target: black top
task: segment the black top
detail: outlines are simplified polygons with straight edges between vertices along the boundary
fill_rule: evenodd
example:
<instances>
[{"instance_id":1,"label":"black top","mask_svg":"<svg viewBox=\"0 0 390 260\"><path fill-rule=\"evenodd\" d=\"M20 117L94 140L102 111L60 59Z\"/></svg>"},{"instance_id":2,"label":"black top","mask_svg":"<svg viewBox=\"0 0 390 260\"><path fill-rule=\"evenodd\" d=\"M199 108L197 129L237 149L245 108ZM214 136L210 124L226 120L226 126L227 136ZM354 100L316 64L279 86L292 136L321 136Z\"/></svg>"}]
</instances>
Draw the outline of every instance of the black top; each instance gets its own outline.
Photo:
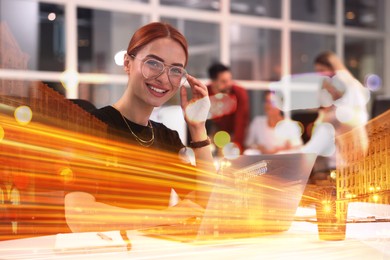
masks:
<instances>
[{"instance_id":1,"label":"black top","mask_svg":"<svg viewBox=\"0 0 390 260\"><path fill-rule=\"evenodd\" d=\"M195 168L181 161L178 153L180 149L184 147L179 137L178 133L157 122L151 122L155 138L154 143L149 147L144 147L139 144L131 133L124 121L125 119L135 134L145 140L150 140L153 131L150 127L139 125L123 118L119 112L111 105L91 112L98 118L108 124L109 137L108 142L113 152L107 156L109 162L102 167L97 167L81 175L88 177L80 178L77 183L78 188L95 195L96 201L127 208L145 208L162 209L168 206L172 187L181 198L195 188L196 173Z\"/></svg>"},{"instance_id":2,"label":"black top","mask_svg":"<svg viewBox=\"0 0 390 260\"><path fill-rule=\"evenodd\" d=\"M137 124L123 117L118 110L111 106L107 106L100 109L94 111L91 113L108 125L109 133L112 138L131 143L139 145L134 137L131 133L126 124L124 120L125 120L131 129L136 135L144 140L150 140L152 134L152 130L150 127ZM149 147L155 149L178 154L179 150L185 147L182 143L177 131L172 130L168 128L164 125L158 122L150 121L152 125L155 139L153 144Z\"/></svg>"}]
</instances>

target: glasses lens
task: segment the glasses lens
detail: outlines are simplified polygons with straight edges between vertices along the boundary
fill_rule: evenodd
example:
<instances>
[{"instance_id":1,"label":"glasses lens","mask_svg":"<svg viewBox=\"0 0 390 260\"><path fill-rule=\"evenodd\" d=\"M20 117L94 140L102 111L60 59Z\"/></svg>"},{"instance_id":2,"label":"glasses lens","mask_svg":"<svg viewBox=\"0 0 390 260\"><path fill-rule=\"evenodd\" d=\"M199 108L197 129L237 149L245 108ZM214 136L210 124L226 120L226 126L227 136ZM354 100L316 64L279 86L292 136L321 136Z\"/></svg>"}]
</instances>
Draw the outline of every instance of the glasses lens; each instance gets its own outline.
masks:
<instances>
[{"instance_id":1,"label":"glasses lens","mask_svg":"<svg viewBox=\"0 0 390 260\"><path fill-rule=\"evenodd\" d=\"M153 59L149 59L144 61L142 68L142 72L143 76L147 79L151 79L159 77L164 71L165 67L164 63L160 61ZM168 75L169 80L173 87L179 87L186 83L186 77L187 73L184 68L177 66L173 66L169 68Z\"/></svg>"},{"instance_id":2,"label":"glasses lens","mask_svg":"<svg viewBox=\"0 0 390 260\"><path fill-rule=\"evenodd\" d=\"M142 68L142 73L145 78L148 79L157 77L163 72L164 68L164 64L161 62L157 60L153 59L149 59L145 61L144 60L144 65Z\"/></svg>"},{"instance_id":3,"label":"glasses lens","mask_svg":"<svg viewBox=\"0 0 390 260\"><path fill-rule=\"evenodd\" d=\"M171 83L174 87L179 87L183 85L186 81L186 76L187 74L184 68L174 66L169 69L169 79Z\"/></svg>"}]
</instances>

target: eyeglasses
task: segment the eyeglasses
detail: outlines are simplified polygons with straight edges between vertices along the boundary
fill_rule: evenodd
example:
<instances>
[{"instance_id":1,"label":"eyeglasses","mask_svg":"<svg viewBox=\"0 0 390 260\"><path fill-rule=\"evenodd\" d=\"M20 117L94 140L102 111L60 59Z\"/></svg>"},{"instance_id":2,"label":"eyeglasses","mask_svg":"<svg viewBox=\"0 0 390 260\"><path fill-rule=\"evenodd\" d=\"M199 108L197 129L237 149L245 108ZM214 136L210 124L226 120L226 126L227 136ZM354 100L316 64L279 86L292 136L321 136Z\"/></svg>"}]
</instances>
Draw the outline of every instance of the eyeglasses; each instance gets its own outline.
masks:
<instances>
[{"instance_id":1,"label":"eyeglasses","mask_svg":"<svg viewBox=\"0 0 390 260\"><path fill-rule=\"evenodd\" d=\"M149 58L145 60L135 57L135 55L129 55L132 57L139 60L143 61L142 68L141 66L141 71L145 79L154 79L160 76L164 72L167 67L168 69L168 78L170 82L173 87L179 87L186 83L187 77L187 73L185 69L179 66L175 66L167 65L164 63L160 61L153 58Z\"/></svg>"}]
</instances>

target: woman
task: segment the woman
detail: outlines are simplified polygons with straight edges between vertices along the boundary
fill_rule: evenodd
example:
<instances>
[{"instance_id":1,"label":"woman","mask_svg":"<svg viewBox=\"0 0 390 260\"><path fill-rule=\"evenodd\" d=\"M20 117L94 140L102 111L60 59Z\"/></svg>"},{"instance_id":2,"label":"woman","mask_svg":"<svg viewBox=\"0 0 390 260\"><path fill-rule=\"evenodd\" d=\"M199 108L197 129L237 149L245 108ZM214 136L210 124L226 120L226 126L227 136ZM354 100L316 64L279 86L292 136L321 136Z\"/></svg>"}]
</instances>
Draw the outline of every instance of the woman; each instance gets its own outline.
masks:
<instances>
[{"instance_id":1,"label":"woman","mask_svg":"<svg viewBox=\"0 0 390 260\"><path fill-rule=\"evenodd\" d=\"M305 144L301 150L302 152L315 153L319 155L313 169L312 179L326 179L330 171L336 168L336 148L345 145L340 142L336 143L336 137L354 128L357 128L356 133L355 140L361 143L362 153L366 152L368 145L368 139L364 128L358 126L362 126L368 121L368 115L366 105L369 99L370 93L357 79L355 79L335 53L329 51L325 51L317 56L314 61L314 64L316 72L329 76L329 79L324 80L320 99L322 107L319 112L319 116L314 123L314 130L311 139ZM338 158L339 163L343 164L343 158Z\"/></svg>"},{"instance_id":2,"label":"woman","mask_svg":"<svg viewBox=\"0 0 390 260\"><path fill-rule=\"evenodd\" d=\"M138 29L131 39L124 58L124 70L128 76L127 88L122 97L114 104L94 112L96 116L108 124L110 133L119 133L131 143L142 147L153 148L168 152L178 153L184 146L181 142L177 132L169 129L164 125L148 120L154 108L162 105L177 93L180 87L181 106L183 110L192 141L190 146L194 151L197 163L201 170L213 171L212 157L205 126L205 122L210 105L207 89L200 81L186 73L185 69L188 59L188 49L186 40L183 35L170 25L156 22L144 26ZM84 192L73 192L66 195L65 202L66 220L72 231L86 231L98 228L103 230L122 229L135 229L155 225L170 224L203 214L202 208L187 197L173 207L154 205L153 202L145 202L143 207L129 208L120 207L99 201L92 194ZM188 101L185 87L181 87L187 80L191 88L192 99ZM154 183L148 182L142 189L146 190ZM150 203L150 208L144 207ZM210 162L209 164L199 162ZM156 178L155 182L160 181Z\"/></svg>"},{"instance_id":3,"label":"woman","mask_svg":"<svg viewBox=\"0 0 390 260\"><path fill-rule=\"evenodd\" d=\"M248 134L246 140L246 145L248 149L245 152L245 154L273 154L282 151L288 150L294 147L302 145L302 140L298 137L293 139L278 135L275 127L278 123L284 119L284 117L281 112L276 106L273 99L273 95L271 91L265 91L264 94L264 108L265 116L258 116L253 119L250 125Z\"/></svg>"}]
</instances>

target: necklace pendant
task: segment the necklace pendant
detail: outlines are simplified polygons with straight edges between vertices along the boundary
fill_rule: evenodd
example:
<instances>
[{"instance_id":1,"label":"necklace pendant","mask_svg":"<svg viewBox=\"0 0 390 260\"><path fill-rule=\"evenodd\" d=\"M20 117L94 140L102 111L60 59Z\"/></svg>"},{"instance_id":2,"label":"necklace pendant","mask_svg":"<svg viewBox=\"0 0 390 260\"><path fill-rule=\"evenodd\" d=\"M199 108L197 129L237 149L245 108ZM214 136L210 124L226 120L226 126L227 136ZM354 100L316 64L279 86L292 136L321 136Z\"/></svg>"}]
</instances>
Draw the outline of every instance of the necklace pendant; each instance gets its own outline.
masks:
<instances>
[{"instance_id":1,"label":"necklace pendant","mask_svg":"<svg viewBox=\"0 0 390 260\"><path fill-rule=\"evenodd\" d=\"M127 127L134 138L137 142L139 144L144 147L149 147L152 145L153 145L155 137L154 134L154 129L149 119L148 122L148 126L151 130L151 137L149 140L145 140L135 134L133 130L131 128L126 119L120 111L116 109L120 114Z\"/></svg>"}]
</instances>

